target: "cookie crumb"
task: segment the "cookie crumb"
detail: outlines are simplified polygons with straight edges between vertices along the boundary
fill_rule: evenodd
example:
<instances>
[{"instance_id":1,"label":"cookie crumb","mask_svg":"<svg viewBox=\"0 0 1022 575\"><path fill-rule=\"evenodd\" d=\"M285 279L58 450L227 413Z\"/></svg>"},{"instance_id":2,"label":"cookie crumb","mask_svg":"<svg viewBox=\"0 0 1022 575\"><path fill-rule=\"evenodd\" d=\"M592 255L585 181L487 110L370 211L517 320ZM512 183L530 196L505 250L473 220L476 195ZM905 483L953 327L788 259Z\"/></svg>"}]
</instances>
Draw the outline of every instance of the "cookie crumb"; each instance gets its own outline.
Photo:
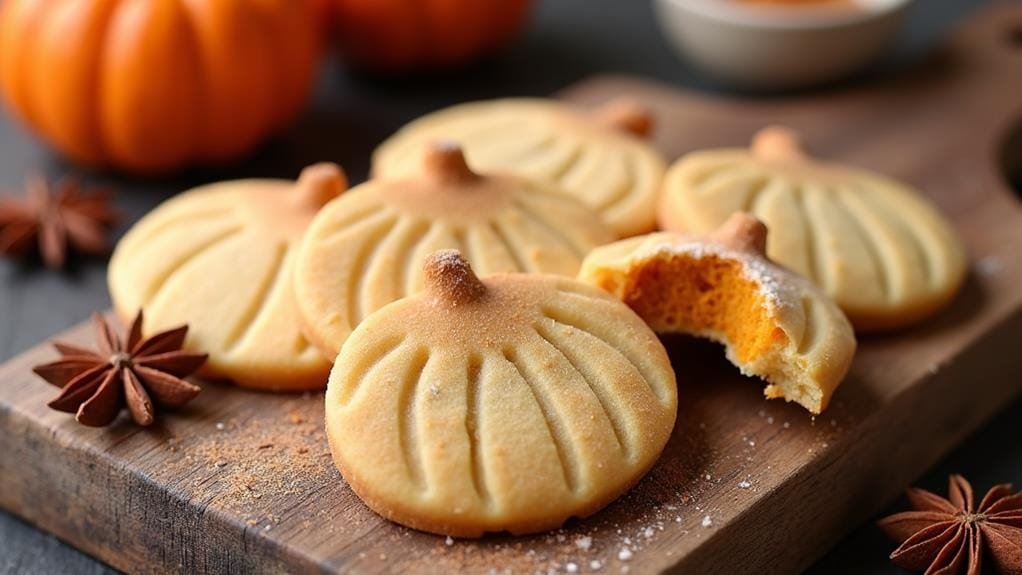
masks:
<instances>
[{"instance_id":1,"label":"cookie crumb","mask_svg":"<svg viewBox=\"0 0 1022 575\"><path fill-rule=\"evenodd\" d=\"M591 536L579 536L575 541L575 546L580 549L586 551L590 550L592 546L593 540Z\"/></svg>"},{"instance_id":2,"label":"cookie crumb","mask_svg":"<svg viewBox=\"0 0 1022 575\"><path fill-rule=\"evenodd\" d=\"M705 515L701 522L701 526L705 528L710 527L713 523L713 521L710 515Z\"/></svg>"},{"instance_id":3,"label":"cookie crumb","mask_svg":"<svg viewBox=\"0 0 1022 575\"><path fill-rule=\"evenodd\" d=\"M629 561L633 556L632 551L627 547L623 547L618 554L618 559L622 561Z\"/></svg>"}]
</instances>

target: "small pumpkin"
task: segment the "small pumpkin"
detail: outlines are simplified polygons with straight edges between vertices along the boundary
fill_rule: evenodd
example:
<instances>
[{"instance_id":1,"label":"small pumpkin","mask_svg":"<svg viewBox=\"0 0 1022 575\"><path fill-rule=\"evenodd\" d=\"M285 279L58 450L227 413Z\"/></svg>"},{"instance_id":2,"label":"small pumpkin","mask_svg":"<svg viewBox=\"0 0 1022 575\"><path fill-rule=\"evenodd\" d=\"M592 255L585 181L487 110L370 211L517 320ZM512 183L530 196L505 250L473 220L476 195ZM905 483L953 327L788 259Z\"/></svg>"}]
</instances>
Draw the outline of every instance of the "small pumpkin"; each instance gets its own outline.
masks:
<instances>
[{"instance_id":1,"label":"small pumpkin","mask_svg":"<svg viewBox=\"0 0 1022 575\"><path fill-rule=\"evenodd\" d=\"M531 5L531 0L333 0L339 43L347 59L359 68L381 72L400 72L423 68L440 68L457 66L494 51L507 44L517 36L524 24Z\"/></svg>"},{"instance_id":2,"label":"small pumpkin","mask_svg":"<svg viewBox=\"0 0 1022 575\"><path fill-rule=\"evenodd\" d=\"M143 173L164 172L189 165L222 163L242 156L292 119L302 108L313 80L321 44L311 2L290 0L149 0L141 2L122 0L7 0L0 7L0 90L14 113L57 149L79 163Z\"/></svg>"}]
</instances>

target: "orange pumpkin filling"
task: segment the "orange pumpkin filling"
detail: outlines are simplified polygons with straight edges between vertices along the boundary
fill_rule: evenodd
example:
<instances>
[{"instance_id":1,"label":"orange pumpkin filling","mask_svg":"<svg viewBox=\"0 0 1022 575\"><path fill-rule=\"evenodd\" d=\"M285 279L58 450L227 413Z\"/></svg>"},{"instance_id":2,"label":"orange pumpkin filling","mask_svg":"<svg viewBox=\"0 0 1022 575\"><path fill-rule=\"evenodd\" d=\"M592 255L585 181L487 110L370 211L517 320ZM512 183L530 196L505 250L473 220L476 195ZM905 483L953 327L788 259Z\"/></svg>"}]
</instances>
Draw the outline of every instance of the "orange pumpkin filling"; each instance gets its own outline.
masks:
<instances>
[{"instance_id":1,"label":"orange pumpkin filling","mask_svg":"<svg viewBox=\"0 0 1022 575\"><path fill-rule=\"evenodd\" d=\"M622 299L658 332L691 332L728 344L734 360L743 363L754 361L787 341L787 337L773 319L759 285L745 276L740 261L708 254L701 257L677 256L669 258L657 258L635 269L629 286Z\"/></svg>"}]
</instances>

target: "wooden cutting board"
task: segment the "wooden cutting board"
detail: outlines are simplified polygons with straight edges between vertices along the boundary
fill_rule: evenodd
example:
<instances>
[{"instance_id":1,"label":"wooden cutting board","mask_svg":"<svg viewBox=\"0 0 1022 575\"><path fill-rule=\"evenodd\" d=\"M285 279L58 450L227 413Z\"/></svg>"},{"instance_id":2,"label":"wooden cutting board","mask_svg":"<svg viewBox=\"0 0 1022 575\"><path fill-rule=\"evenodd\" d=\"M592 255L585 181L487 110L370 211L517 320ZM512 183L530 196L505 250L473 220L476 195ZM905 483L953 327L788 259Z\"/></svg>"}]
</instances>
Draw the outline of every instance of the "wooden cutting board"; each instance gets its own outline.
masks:
<instances>
[{"instance_id":1,"label":"wooden cutting board","mask_svg":"<svg viewBox=\"0 0 1022 575\"><path fill-rule=\"evenodd\" d=\"M964 290L951 307L931 321L901 333L863 338L853 369L829 410L814 420L796 406L762 400L762 383L739 376L716 346L683 338L666 340L681 385L678 425L660 463L632 492L597 515L550 534L519 538L496 536L477 541L454 541L407 530L380 519L361 504L332 467L322 429L321 395L279 396L241 391L214 383L183 412L164 415L152 429L138 429L123 419L107 429L89 429L44 406L56 390L32 375L29 367L55 356L44 344L0 367L0 505L117 568L130 572L249 573L344 571L364 572L543 571L620 572L625 565L633 572L776 573L804 568L1022 390L1022 212L1001 171L1002 146L1015 126L1016 163L1022 126L1022 3L991 8L960 29L933 59L895 80L794 98L753 101L702 96L631 78L602 77L568 89L563 97L586 105L626 93L647 103L658 112L657 143L669 158L700 147L744 144L765 123L784 123L800 130L817 153L900 177L924 190L950 215L969 248L974 266ZM87 326L75 327L62 337L83 342L92 339Z\"/></svg>"}]
</instances>

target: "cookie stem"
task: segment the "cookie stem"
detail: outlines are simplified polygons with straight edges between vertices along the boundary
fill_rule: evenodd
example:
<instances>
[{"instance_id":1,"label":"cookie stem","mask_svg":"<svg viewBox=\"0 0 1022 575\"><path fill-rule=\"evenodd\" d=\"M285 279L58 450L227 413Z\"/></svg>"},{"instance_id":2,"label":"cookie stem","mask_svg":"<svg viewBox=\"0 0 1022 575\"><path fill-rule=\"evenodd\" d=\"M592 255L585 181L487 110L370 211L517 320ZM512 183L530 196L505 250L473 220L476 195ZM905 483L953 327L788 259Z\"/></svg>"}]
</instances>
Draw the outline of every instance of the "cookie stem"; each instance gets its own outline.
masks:
<instances>
[{"instance_id":1,"label":"cookie stem","mask_svg":"<svg viewBox=\"0 0 1022 575\"><path fill-rule=\"evenodd\" d=\"M762 256L766 255L766 246L767 228L765 224L752 215L746 212L734 212L712 235L712 240L737 250L756 253Z\"/></svg>"},{"instance_id":2,"label":"cookie stem","mask_svg":"<svg viewBox=\"0 0 1022 575\"><path fill-rule=\"evenodd\" d=\"M440 140L431 143L427 148L424 157L424 172L444 183L454 184L471 182L481 177L471 170L468 165L461 146L457 142L446 140Z\"/></svg>"},{"instance_id":3,"label":"cookie stem","mask_svg":"<svg viewBox=\"0 0 1022 575\"><path fill-rule=\"evenodd\" d=\"M326 162L311 165L303 169L296 185L296 202L315 211L344 191L347 187L347 178L342 169L337 164Z\"/></svg>"},{"instance_id":4,"label":"cookie stem","mask_svg":"<svg viewBox=\"0 0 1022 575\"><path fill-rule=\"evenodd\" d=\"M650 110L645 106L634 100L627 98L619 98L610 101L597 108L592 115L597 123L611 128L627 132L639 137L645 138L652 132L653 120Z\"/></svg>"},{"instance_id":5,"label":"cookie stem","mask_svg":"<svg viewBox=\"0 0 1022 575\"><path fill-rule=\"evenodd\" d=\"M427 257L424 263L424 271L427 288L440 300L456 305L477 301L485 295L487 288L474 273L470 265L457 250L446 249L434 252Z\"/></svg>"},{"instance_id":6,"label":"cookie stem","mask_svg":"<svg viewBox=\"0 0 1022 575\"><path fill-rule=\"evenodd\" d=\"M752 155L760 160L790 162L805 162L811 159L797 133L789 128L778 126L769 126L760 130L754 135L751 146Z\"/></svg>"}]
</instances>

